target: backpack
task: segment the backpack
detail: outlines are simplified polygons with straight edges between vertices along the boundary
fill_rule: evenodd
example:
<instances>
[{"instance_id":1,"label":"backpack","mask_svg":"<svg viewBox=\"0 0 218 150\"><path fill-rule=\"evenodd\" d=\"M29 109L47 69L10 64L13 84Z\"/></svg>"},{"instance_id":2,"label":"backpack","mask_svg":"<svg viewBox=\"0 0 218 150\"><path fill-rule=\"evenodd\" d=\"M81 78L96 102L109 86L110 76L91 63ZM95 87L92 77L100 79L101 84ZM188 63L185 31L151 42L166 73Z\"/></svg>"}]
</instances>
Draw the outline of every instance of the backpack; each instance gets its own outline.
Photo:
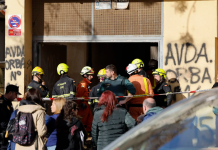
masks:
<instances>
[{"instance_id":1,"label":"backpack","mask_svg":"<svg viewBox=\"0 0 218 150\"><path fill-rule=\"evenodd\" d=\"M37 132L35 131L35 127L32 115L32 113L27 113L19 112L16 119L15 130L13 137L13 142L17 143L24 146L28 146L32 144L34 141L37 135Z\"/></svg>"}]
</instances>

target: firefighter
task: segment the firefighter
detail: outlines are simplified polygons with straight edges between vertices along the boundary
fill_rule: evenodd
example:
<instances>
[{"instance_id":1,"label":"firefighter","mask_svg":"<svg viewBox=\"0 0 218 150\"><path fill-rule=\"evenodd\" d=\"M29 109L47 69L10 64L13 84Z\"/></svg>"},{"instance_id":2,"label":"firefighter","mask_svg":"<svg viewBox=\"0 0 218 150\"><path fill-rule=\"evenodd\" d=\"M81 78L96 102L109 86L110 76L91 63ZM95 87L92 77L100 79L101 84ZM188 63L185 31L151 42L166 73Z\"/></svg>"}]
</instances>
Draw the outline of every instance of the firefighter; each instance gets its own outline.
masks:
<instances>
[{"instance_id":1,"label":"firefighter","mask_svg":"<svg viewBox=\"0 0 218 150\"><path fill-rule=\"evenodd\" d=\"M153 92L152 86L149 79L139 75L138 68L135 64L129 64L127 67L127 73L130 75L129 80L134 86L136 88L136 92L135 95L151 95L155 94ZM149 96L144 96L146 97L139 97L131 99L128 103L129 112L132 117L137 121L137 117L143 114L143 105L142 107L143 101L147 98L149 98Z\"/></svg>"},{"instance_id":2,"label":"firefighter","mask_svg":"<svg viewBox=\"0 0 218 150\"><path fill-rule=\"evenodd\" d=\"M67 99L71 99L75 97L76 93L76 89L75 82L72 78L69 77L67 73L68 73L68 69L69 69L68 65L64 63L60 63L57 67L57 71L58 75L62 76L60 78L55 84L53 88L52 97L55 98L59 97L63 97Z\"/></svg>"},{"instance_id":3,"label":"firefighter","mask_svg":"<svg viewBox=\"0 0 218 150\"><path fill-rule=\"evenodd\" d=\"M146 72L150 81L152 85L153 90L156 86L156 83L153 75L152 74L153 71L158 68L158 61L153 59L152 58L149 62L148 66L149 68L150 69Z\"/></svg>"},{"instance_id":4,"label":"firefighter","mask_svg":"<svg viewBox=\"0 0 218 150\"><path fill-rule=\"evenodd\" d=\"M92 68L88 66L84 66L86 67L83 67L80 74L82 75L83 79L77 86L77 92L76 97L88 97L90 92L90 87L91 81L93 78L93 76L94 72ZM91 128L93 117L92 112L88 104L88 100L86 98L85 100L81 100L75 101L78 103L79 107L78 115L81 117L82 117L81 120L86 129L86 130L89 134L91 132Z\"/></svg>"},{"instance_id":5,"label":"firefighter","mask_svg":"<svg viewBox=\"0 0 218 150\"><path fill-rule=\"evenodd\" d=\"M148 77L147 73L143 70L144 64L144 62L140 59L136 58L138 59L134 59L131 64L133 64L137 65L138 69L139 74L138 72L138 74L143 76L144 77L148 78Z\"/></svg>"},{"instance_id":6,"label":"firefighter","mask_svg":"<svg viewBox=\"0 0 218 150\"><path fill-rule=\"evenodd\" d=\"M106 68L102 69L98 72L97 78L98 77L100 81L97 85L92 88L90 94L89 92L89 97L97 97L97 93L99 90L102 82L105 78L105 69ZM93 109L97 107L98 105L98 101L99 103L98 99L89 99L88 104L89 102L89 104Z\"/></svg>"},{"instance_id":7,"label":"firefighter","mask_svg":"<svg viewBox=\"0 0 218 150\"><path fill-rule=\"evenodd\" d=\"M169 85L166 82L166 74L164 70L159 68L157 69L156 69L151 73L154 75L154 79L155 79L157 85L156 86L154 90L154 94L160 94L167 93L171 93L171 89ZM164 95L154 96L154 98L156 102L156 106L158 106L164 108L170 106L172 101L172 96L174 95L170 94L166 94L168 95Z\"/></svg>"},{"instance_id":8,"label":"firefighter","mask_svg":"<svg viewBox=\"0 0 218 150\"><path fill-rule=\"evenodd\" d=\"M38 67L35 67L32 71L33 80L31 81L27 87L27 91L32 88L38 89L40 92L42 98L46 98L44 97L48 98L49 96L49 91L47 87L46 88L45 83L42 79L43 75L44 75L44 71L41 69L43 68L41 68L37 66Z\"/></svg>"}]
</instances>

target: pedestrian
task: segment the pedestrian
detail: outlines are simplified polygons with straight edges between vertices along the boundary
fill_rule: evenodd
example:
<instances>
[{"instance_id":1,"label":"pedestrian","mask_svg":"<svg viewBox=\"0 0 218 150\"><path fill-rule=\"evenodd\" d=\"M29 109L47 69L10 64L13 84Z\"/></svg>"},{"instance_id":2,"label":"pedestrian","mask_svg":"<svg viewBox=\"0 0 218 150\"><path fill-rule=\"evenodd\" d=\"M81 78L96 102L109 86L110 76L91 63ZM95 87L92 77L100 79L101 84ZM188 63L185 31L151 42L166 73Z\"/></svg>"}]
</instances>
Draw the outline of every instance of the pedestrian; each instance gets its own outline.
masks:
<instances>
[{"instance_id":1,"label":"pedestrian","mask_svg":"<svg viewBox=\"0 0 218 150\"><path fill-rule=\"evenodd\" d=\"M166 74L164 70L159 68L157 69L156 69L151 73L154 75L154 79L155 79L157 85L156 86L154 90L153 89L155 95L156 94L167 94L165 95L159 95L152 97L155 99L156 103L156 105L161 107L164 108L165 108L171 105L172 99L172 94L168 94L172 92L170 86L165 82L167 81L166 78Z\"/></svg>"},{"instance_id":2,"label":"pedestrian","mask_svg":"<svg viewBox=\"0 0 218 150\"><path fill-rule=\"evenodd\" d=\"M163 109L163 108L156 106L156 103L154 99L152 98L148 98L144 100L143 103L143 108L144 116L143 121L144 121L156 114L162 111Z\"/></svg>"},{"instance_id":3,"label":"pedestrian","mask_svg":"<svg viewBox=\"0 0 218 150\"><path fill-rule=\"evenodd\" d=\"M130 100L132 95L134 95L136 92L136 90L132 83L127 79L124 77L120 75L117 75L117 70L115 66L111 64L111 65L106 66L105 70L106 68L105 74L106 78L102 83L98 92L98 97L100 97L103 92L107 90L108 90L112 91L115 95L116 96L130 96L126 98L118 98L119 103L121 106L122 104L124 108L125 106L124 104ZM128 93L127 95L127 91L128 89Z\"/></svg>"},{"instance_id":4,"label":"pedestrian","mask_svg":"<svg viewBox=\"0 0 218 150\"><path fill-rule=\"evenodd\" d=\"M149 79L139 75L138 72L138 67L134 64L129 64L127 68L127 73L130 75L129 80L134 86L136 88L136 92L135 95L151 95L155 94L153 92L152 86ZM143 111L142 104L145 98L151 97L153 96L146 96L144 97L135 97L130 100L127 105L128 105L128 110L131 116L137 121L137 117L143 113Z\"/></svg>"},{"instance_id":5,"label":"pedestrian","mask_svg":"<svg viewBox=\"0 0 218 150\"><path fill-rule=\"evenodd\" d=\"M42 103L40 95L40 91L34 88L30 89L29 89L26 96L26 100L22 100L20 101L20 105L18 108L18 113L31 113L32 115L34 126L37 133L36 137L34 140L33 144L29 145L31 146L26 146L20 145L17 143L16 142L15 150L37 150L35 149L41 150L45 150L45 145L43 141L44 139L44 137L47 131L47 128L45 124L45 110L42 106ZM20 123L19 121L19 125L21 125ZM13 140L14 142L14 137Z\"/></svg>"},{"instance_id":6,"label":"pedestrian","mask_svg":"<svg viewBox=\"0 0 218 150\"><path fill-rule=\"evenodd\" d=\"M144 62L140 59L137 58L133 60L131 64L133 64L137 65L139 74L140 75L144 77L148 78L148 76L146 72L143 68L144 66Z\"/></svg>"},{"instance_id":7,"label":"pedestrian","mask_svg":"<svg viewBox=\"0 0 218 150\"><path fill-rule=\"evenodd\" d=\"M97 94L100 88L101 84L105 78L105 69L106 68L102 69L99 71L97 76L100 82L95 86L93 87L92 88L89 94L89 97L97 97ZM97 99L89 99L88 101L89 105L93 108L91 109L94 109L99 106L98 105L99 100Z\"/></svg>"},{"instance_id":8,"label":"pedestrian","mask_svg":"<svg viewBox=\"0 0 218 150\"><path fill-rule=\"evenodd\" d=\"M31 102L33 101L26 100L27 93L26 91L19 105L21 106L24 105L31 104L35 104L35 103L42 106L43 108L43 103L42 101L40 92L36 89L34 89L38 92L35 92L39 95L37 96L40 97L40 100L34 99L34 103ZM15 150L16 143L13 142L13 136L12 139L11 138L7 149L8 150ZM48 122L52 121L51 120L50 116L46 114L45 115L45 123L48 130ZM14 119L19 110L17 108L11 115L10 120ZM10 137L10 135L8 136Z\"/></svg>"},{"instance_id":9,"label":"pedestrian","mask_svg":"<svg viewBox=\"0 0 218 150\"><path fill-rule=\"evenodd\" d=\"M76 97L88 97L91 89L90 90L90 85L93 78L94 71L91 67L87 66L83 67L80 74L82 75L83 79L77 86L77 92ZM87 131L89 135L91 131L92 119L93 121L93 115L88 103L88 99L86 99L82 100L76 101L79 106L79 109L78 114L81 118L82 116L81 120Z\"/></svg>"},{"instance_id":10,"label":"pedestrian","mask_svg":"<svg viewBox=\"0 0 218 150\"><path fill-rule=\"evenodd\" d=\"M136 122L131 116L126 109L119 107L117 107L118 101L113 93L113 92L107 90L103 92L99 100L99 107L95 109L93 122L92 125L92 138L95 145L97 145L97 150L101 150L104 148L123 134L132 128L136 125Z\"/></svg>"},{"instance_id":11,"label":"pedestrian","mask_svg":"<svg viewBox=\"0 0 218 150\"><path fill-rule=\"evenodd\" d=\"M44 97L48 98L49 96L49 89L45 86L45 82L42 79L43 75L44 77L44 73L43 69L37 66L38 67L35 67L32 71L33 80L31 81L27 87L27 91L32 88L38 89L40 92L42 98L46 98Z\"/></svg>"},{"instance_id":12,"label":"pedestrian","mask_svg":"<svg viewBox=\"0 0 218 150\"><path fill-rule=\"evenodd\" d=\"M67 101L62 110L60 114L57 119L57 145L56 150L83 150L85 145L84 144L87 138L87 134L85 128L82 123L78 118L77 114L77 105L75 102L71 101Z\"/></svg>"},{"instance_id":13,"label":"pedestrian","mask_svg":"<svg viewBox=\"0 0 218 150\"><path fill-rule=\"evenodd\" d=\"M63 97L67 99L71 99L75 97L76 93L76 89L75 82L73 79L68 76L68 69L69 69L68 65L64 63L60 63L57 67L57 71L58 75L62 76L60 78L55 84L53 88L52 97L55 98L59 97Z\"/></svg>"},{"instance_id":14,"label":"pedestrian","mask_svg":"<svg viewBox=\"0 0 218 150\"><path fill-rule=\"evenodd\" d=\"M0 97L0 150L6 150L8 146L8 139L6 138L5 137L7 125L10 119L10 117L13 111L12 101L16 98L17 98L17 95L22 95L19 92L19 87L15 85L8 85L6 88L6 93Z\"/></svg>"},{"instance_id":15,"label":"pedestrian","mask_svg":"<svg viewBox=\"0 0 218 150\"><path fill-rule=\"evenodd\" d=\"M52 103L51 108L51 112L54 114L50 116L51 120L48 123L48 128L47 137L48 137L46 145L47 146L47 150L54 150L56 149L57 141L57 135L56 122L57 118L61 112L61 111L63 107L66 102L66 99L64 98L58 97L60 98L55 98Z\"/></svg>"}]
</instances>

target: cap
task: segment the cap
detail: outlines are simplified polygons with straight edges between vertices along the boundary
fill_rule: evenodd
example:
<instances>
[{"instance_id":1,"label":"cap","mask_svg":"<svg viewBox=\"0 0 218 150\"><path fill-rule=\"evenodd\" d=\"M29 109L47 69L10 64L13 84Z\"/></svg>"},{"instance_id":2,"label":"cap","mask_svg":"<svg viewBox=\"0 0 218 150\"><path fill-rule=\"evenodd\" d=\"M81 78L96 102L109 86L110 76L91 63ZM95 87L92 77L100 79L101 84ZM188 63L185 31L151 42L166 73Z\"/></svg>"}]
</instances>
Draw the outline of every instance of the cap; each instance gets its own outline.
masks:
<instances>
[{"instance_id":1,"label":"cap","mask_svg":"<svg viewBox=\"0 0 218 150\"><path fill-rule=\"evenodd\" d=\"M21 95L21 93L19 93L19 87L15 85L10 84L10 86L9 84L6 88L6 93L11 92L9 91L14 92L15 92L19 95Z\"/></svg>"}]
</instances>

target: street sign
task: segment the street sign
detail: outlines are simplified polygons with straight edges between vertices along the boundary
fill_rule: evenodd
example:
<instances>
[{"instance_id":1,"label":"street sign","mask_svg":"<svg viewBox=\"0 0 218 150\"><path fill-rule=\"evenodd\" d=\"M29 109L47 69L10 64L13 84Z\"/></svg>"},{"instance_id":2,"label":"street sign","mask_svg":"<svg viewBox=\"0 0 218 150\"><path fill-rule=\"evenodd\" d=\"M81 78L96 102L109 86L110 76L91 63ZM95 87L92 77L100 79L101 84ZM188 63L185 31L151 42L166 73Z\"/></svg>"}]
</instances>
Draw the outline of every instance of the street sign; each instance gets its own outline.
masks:
<instances>
[{"instance_id":1,"label":"street sign","mask_svg":"<svg viewBox=\"0 0 218 150\"><path fill-rule=\"evenodd\" d=\"M11 36L21 36L21 20L22 22L21 18L21 15L8 15L8 35Z\"/></svg>"}]
</instances>

